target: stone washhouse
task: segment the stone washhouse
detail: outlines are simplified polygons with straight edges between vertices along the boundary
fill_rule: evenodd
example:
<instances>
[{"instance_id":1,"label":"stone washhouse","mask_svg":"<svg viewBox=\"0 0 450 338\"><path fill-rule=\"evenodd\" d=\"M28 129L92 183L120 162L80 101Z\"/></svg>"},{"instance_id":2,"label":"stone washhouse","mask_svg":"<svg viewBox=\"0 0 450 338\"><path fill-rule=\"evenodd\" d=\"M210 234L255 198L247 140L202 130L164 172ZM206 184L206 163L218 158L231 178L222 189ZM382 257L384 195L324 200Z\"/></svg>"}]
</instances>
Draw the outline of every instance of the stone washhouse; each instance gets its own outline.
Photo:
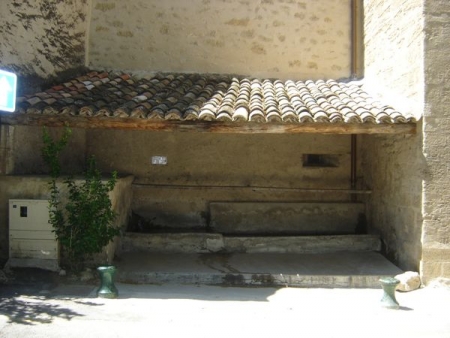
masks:
<instances>
[{"instance_id":1,"label":"stone washhouse","mask_svg":"<svg viewBox=\"0 0 450 338\"><path fill-rule=\"evenodd\" d=\"M339 250L361 245L356 238L366 235L370 248L375 248L402 270L419 271L423 284L450 279L450 258L447 163L450 159L446 151L449 89L447 38L450 4L442 0L397 0L243 1L233 0L155 1L84 0L75 3L7 0L0 4L1 13L6 13L0 40L0 68L17 72L19 83L15 113L0 112L0 264L9 259L8 199L47 199L46 168L40 156L42 129L45 125L57 137L66 124L73 130L69 148L62 153L64 174L82 171L87 157L94 154L103 173L117 170L123 177L115 204L120 214L119 222L129 231L122 242L137 246L145 234L166 234L165 249L197 246L200 251L242 250L244 245L257 246L264 237L277 247L308 251L320 237L322 245ZM204 234L204 241L188 245L186 234ZM162 245L156 237L145 237L154 246ZM282 242L291 237L297 241Z\"/></svg>"}]
</instances>

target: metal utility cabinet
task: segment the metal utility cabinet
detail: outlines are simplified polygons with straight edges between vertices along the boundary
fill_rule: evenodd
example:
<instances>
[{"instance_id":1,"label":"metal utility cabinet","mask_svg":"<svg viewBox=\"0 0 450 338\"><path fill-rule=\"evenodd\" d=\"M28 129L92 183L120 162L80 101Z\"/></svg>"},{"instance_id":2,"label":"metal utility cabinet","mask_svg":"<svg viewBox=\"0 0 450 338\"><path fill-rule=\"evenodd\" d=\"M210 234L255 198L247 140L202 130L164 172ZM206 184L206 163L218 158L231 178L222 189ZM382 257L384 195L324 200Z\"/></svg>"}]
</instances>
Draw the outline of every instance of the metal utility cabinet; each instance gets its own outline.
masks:
<instances>
[{"instance_id":1,"label":"metal utility cabinet","mask_svg":"<svg viewBox=\"0 0 450 338\"><path fill-rule=\"evenodd\" d=\"M48 200L21 200L15 199L9 201L9 258L8 265L12 267L33 267L56 271L59 269L59 253L58 246L52 226L49 222Z\"/></svg>"}]
</instances>

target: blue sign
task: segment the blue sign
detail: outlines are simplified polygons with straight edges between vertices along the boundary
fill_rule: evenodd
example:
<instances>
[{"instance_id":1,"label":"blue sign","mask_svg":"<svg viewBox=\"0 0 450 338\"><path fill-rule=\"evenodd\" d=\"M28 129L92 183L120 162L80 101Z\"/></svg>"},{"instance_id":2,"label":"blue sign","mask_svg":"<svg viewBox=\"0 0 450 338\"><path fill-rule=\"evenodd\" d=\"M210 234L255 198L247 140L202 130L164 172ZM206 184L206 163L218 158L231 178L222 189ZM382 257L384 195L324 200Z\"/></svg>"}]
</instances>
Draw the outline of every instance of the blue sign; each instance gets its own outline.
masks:
<instances>
[{"instance_id":1,"label":"blue sign","mask_svg":"<svg viewBox=\"0 0 450 338\"><path fill-rule=\"evenodd\" d=\"M16 98L17 76L13 73L0 70L0 111L14 112L15 110Z\"/></svg>"}]
</instances>

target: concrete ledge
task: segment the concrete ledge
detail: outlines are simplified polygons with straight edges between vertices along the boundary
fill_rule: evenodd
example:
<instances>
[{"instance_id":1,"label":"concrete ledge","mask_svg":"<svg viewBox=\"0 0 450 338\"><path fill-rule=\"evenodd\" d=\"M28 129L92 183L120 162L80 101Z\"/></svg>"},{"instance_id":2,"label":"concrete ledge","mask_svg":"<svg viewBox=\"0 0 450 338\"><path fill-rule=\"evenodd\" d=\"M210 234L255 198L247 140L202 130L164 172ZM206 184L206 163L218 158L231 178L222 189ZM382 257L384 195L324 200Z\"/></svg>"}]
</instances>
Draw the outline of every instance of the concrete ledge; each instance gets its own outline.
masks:
<instances>
[{"instance_id":1,"label":"concrete ledge","mask_svg":"<svg viewBox=\"0 0 450 338\"><path fill-rule=\"evenodd\" d=\"M224 236L220 234L202 233L157 233L153 234L137 233L127 233L122 240L122 252L129 252L135 251L148 252L171 253L201 253L216 252L239 253L320 253L344 251L380 251L381 247L381 242L378 236L370 235L347 235L325 236L281 236L242 237Z\"/></svg>"},{"instance_id":2,"label":"concrete ledge","mask_svg":"<svg viewBox=\"0 0 450 338\"><path fill-rule=\"evenodd\" d=\"M379 278L383 276L393 276L403 272L378 253L370 252L346 252L322 254L174 254L141 253L126 253L117 264L118 270L117 281L124 283L147 284L194 284L240 286L271 286L357 288L380 288Z\"/></svg>"},{"instance_id":3,"label":"concrete ledge","mask_svg":"<svg viewBox=\"0 0 450 338\"><path fill-rule=\"evenodd\" d=\"M381 242L379 236L369 235L337 235L335 236L312 236L268 237L224 237L225 251L230 252L253 253L266 253L322 253L344 251L381 251Z\"/></svg>"},{"instance_id":4,"label":"concrete ledge","mask_svg":"<svg viewBox=\"0 0 450 338\"><path fill-rule=\"evenodd\" d=\"M127 233L122 240L122 252L141 251L150 252L173 253L200 253L215 252L223 250L224 246L222 234L196 233L157 233L153 234L139 233Z\"/></svg>"},{"instance_id":5,"label":"concrete ledge","mask_svg":"<svg viewBox=\"0 0 450 338\"><path fill-rule=\"evenodd\" d=\"M380 288L379 278L382 276L330 276L318 275L310 276L288 275L254 274L241 274L231 273L225 274L215 273L163 273L149 272L147 273L133 273L123 274L119 279L120 283L135 284L148 284L163 285L170 284L193 285L211 285L234 286L249 286L272 287L280 286L287 287L344 288Z\"/></svg>"},{"instance_id":6,"label":"concrete ledge","mask_svg":"<svg viewBox=\"0 0 450 338\"><path fill-rule=\"evenodd\" d=\"M350 234L354 233L365 211L363 203L289 203L235 202L223 203L210 203L211 223L211 227L216 232L226 234L290 234L294 235L331 234Z\"/></svg>"},{"instance_id":7,"label":"concrete ledge","mask_svg":"<svg viewBox=\"0 0 450 338\"><path fill-rule=\"evenodd\" d=\"M58 260L54 259L45 259L25 258L10 258L5 266L10 267L18 268L16 267L25 268L36 268L53 271L59 271L60 269Z\"/></svg>"}]
</instances>

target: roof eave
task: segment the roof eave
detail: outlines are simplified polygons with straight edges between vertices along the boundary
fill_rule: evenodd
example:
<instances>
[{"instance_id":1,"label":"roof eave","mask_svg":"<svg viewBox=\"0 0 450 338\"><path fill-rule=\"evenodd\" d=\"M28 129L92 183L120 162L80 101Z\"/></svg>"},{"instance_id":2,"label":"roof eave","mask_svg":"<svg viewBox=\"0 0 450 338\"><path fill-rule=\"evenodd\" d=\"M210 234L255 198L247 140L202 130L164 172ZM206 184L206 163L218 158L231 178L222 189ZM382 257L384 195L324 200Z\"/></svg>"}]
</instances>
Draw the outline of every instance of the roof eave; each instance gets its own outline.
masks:
<instances>
[{"instance_id":1,"label":"roof eave","mask_svg":"<svg viewBox=\"0 0 450 338\"><path fill-rule=\"evenodd\" d=\"M199 132L241 134L297 134L306 133L329 134L416 134L416 123L397 123L393 124L383 123L378 124L372 123L321 123L317 122L299 123L282 123L232 122L210 121L183 121L169 120L157 121L138 118L74 116L68 115L56 115L0 113L0 125L14 125L60 127L68 125L72 128L138 130L181 132Z\"/></svg>"}]
</instances>

